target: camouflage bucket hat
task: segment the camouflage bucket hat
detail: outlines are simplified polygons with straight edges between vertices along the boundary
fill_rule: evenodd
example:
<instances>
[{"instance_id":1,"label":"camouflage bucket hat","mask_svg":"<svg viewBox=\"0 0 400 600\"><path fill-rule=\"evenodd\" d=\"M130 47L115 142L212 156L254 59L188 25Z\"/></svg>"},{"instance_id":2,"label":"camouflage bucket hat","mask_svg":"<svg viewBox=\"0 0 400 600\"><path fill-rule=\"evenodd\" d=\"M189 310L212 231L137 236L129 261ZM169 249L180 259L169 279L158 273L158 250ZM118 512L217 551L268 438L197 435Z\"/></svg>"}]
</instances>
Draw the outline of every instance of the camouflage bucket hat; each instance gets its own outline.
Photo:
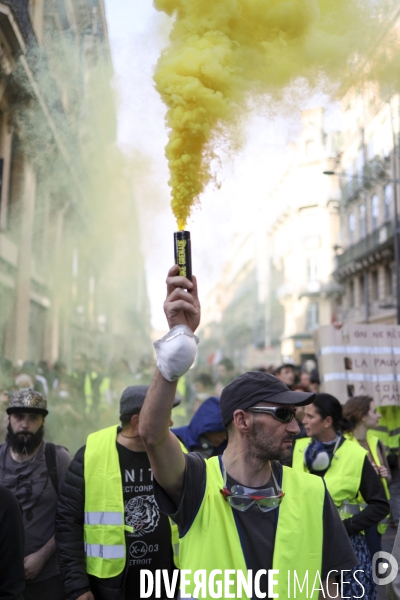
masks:
<instances>
[{"instance_id":1,"label":"camouflage bucket hat","mask_svg":"<svg viewBox=\"0 0 400 600\"><path fill-rule=\"evenodd\" d=\"M48 414L46 398L38 392L32 389L24 389L17 391L10 394L9 403L6 412L9 414L21 412L26 413L37 413L45 416Z\"/></svg>"}]
</instances>

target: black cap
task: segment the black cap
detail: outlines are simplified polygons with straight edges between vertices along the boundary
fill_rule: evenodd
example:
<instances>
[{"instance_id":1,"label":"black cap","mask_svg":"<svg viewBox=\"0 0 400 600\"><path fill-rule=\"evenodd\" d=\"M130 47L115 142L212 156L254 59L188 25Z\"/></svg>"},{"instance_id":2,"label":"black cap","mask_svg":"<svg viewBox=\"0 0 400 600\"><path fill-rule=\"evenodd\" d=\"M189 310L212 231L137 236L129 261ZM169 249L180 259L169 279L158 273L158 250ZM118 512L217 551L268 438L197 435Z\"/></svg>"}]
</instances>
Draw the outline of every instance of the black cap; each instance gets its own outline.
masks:
<instances>
[{"instance_id":1,"label":"black cap","mask_svg":"<svg viewBox=\"0 0 400 600\"><path fill-rule=\"evenodd\" d=\"M129 415L142 408L149 386L141 385L127 387L123 392L120 401L120 415ZM181 400L177 396L174 401L173 407L179 405Z\"/></svg>"},{"instance_id":2,"label":"black cap","mask_svg":"<svg viewBox=\"0 0 400 600\"><path fill-rule=\"evenodd\" d=\"M274 374L279 373L285 368L290 368L294 370L295 370L295 365L291 363L284 363L280 365L274 370Z\"/></svg>"},{"instance_id":3,"label":"black cap","mask_svg":"<svg viewBox=\"0 0 400 600\"><path fill-rule=\"evenodd\" d=\"M283 382L273 375L257 371L245 373L235 379L223 389L220 399L220 404L223 421L226 426L232 420L234 412L239 409L245 410L262 401L278 404L291 404L299 406L306 405L312 403L315 398L315 393L297 392L292 392Z\"/></svg>"}]
</instances>

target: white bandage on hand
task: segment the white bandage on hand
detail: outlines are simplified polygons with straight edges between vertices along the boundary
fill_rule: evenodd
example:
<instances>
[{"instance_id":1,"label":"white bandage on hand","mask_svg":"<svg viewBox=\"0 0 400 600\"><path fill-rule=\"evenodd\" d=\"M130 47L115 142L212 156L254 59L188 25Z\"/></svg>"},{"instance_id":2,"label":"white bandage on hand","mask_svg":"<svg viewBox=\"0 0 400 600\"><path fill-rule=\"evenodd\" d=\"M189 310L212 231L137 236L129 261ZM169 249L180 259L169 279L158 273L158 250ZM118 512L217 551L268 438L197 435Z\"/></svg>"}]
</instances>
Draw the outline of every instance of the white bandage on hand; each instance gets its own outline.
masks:
<instances>
[{"instance_id":1,"label":"white bandage on hand","mask_svg":"<svg viewBox=\"0 0 400 600\"><path fill-rule=\"evenodd\" d=\"M185 325L177 325L170 330L164 337L154 343L157 359L157 366L165 379L172 382L177 380L189 370L195 360L199 338Z\"/></svg>"}]
</instances>

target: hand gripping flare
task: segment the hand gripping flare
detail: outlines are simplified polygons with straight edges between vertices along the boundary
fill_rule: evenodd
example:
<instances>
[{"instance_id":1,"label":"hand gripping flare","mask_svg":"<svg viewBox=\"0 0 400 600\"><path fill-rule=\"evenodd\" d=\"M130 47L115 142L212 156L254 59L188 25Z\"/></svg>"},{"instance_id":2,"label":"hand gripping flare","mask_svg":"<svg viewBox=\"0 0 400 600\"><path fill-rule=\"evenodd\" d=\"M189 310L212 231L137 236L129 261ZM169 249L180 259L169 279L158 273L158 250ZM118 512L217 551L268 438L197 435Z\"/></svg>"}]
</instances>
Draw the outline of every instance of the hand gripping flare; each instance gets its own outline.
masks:
<instances>
[{"instance_id":1,"label":"hand gripping flare","mask_svg":"<svg viewBox=\"0 0 400 600\"><path fill-rule=\"evenodd\" d=\"M172 382L177 380L189 370L195 360L199 338L185 325L177 325L170 330L164 337L154 343L157 359L157 365L161 373L166 380Z\"/></svg>"}]
</instances>

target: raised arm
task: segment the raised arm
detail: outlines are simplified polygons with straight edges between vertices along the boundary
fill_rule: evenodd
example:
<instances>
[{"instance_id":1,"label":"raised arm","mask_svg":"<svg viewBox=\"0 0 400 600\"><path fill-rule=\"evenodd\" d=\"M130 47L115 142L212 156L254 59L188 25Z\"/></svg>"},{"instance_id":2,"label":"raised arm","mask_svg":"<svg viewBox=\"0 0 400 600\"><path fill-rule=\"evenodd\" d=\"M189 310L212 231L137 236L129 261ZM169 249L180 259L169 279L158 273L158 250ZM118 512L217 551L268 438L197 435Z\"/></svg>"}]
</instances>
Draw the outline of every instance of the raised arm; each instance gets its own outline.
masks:
<instances>
[{"instance_id":1,"label":"raised arm","mask_svg":"<svg viewBox=\"0 0 400 600\"><path fill-rule=\"evenodd\" d=\"M140 414L139 425L139 434L145 445L149 458L154 476L158 483L179 507L180 502L185 466L184 456L177 438L170 431L169 426L172 407L175 398L177 382L165 379L160 370L157 368ZM167 297L164 305L164 309L170 329L178 325L186 325L193 333L197 328L200 321L200 306L198 298L196 277L193 277L193 283L186 278L178 276L178 269L176 265L170 269L167 279Z\"/></svg>"}]
</instances>

